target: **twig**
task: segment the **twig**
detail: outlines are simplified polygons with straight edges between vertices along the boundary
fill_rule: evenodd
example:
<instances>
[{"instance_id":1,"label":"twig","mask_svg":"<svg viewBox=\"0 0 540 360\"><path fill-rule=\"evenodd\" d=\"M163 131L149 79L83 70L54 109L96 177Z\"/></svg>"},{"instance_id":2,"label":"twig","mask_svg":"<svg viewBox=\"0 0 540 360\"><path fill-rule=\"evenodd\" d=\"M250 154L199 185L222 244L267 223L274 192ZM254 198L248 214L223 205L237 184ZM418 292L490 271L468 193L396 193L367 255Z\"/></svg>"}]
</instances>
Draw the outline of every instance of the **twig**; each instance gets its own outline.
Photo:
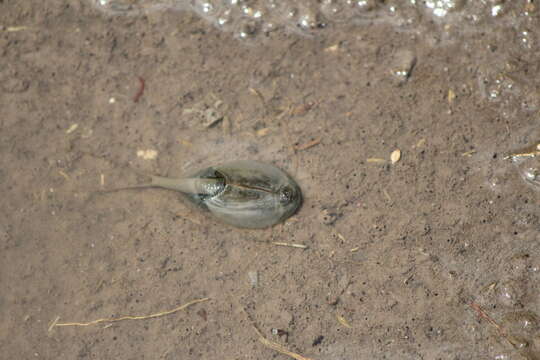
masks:
<instances>
[{"instance_id":1,"label":"twig","mask_svg":"<svg viewBox=\"0 0 540 360\"><path fill-rule=\"evenodd\" d=\"M317 145L321 142L321 139L316 139L314 140L313 140L304 144L299 145L295 146L295 150L300 151L308 149Z\"/></svg>"},{"instance_id":2,"label":"twig","mask_svg":"<svg viewBox=\"0 0 540 360\"><path fill-rule=\"evenodd\" d=\"M342 316L338 314L336 314L336 317L339 323L345 327L351 329L352 329L352 325Z\"/></svg>"},{"instance_id":3,"label":"twig","mask_svg":"<svg viewBox=\"0 0 540 360\"><path fill-rule=\"evenodd\" d=\"M5 28L6 33L7 32L16 32L26 30L30 28L31 27L25 26L12 26L10 27ZM0 29L1 31L1 26Z\"/></svg>"},{"instance_id":4,"label":"twig","mask_svg":"<svg viewBox=\"0 0 540 360\"><path fill-rule=\"evenodd\" d=\"M174 313L182 310L192 305L210 300L209 298L204 298L200 299L197 299L171 310L161 312L148 315L140 316L125 316L118 318L110 318L108 319L104 318L95 320L88 322L80 322L58 323L59 317L55 319L49 328L49 331L52 331L55 327L66 326L86 326L95 325L101 323L109 323L122 321L127 320L141 320L160 317Z\"/></svg>"},{"instance_id":5,"label":"twig","mask_svg":"<svg viewBox=\"0 0 540 360\"><path fill-rule=\"evenodd\" d=\"M291 110L291 114L295 116L303 116L313 108L321 103L320 99L319 101L313 102L304 103L295 107Z\"/></svg>"},{"instance_id":6,"label":"twig","mask_svg":"<svg viewBox=\"0 0 540 360\"><path fill-rule=\"evenodd\" d=\"M308 358L296 353L290 351L285 348L279 344L271 341L265 338L260 334L259 335L259 341L265 346L278 352L288 356L297 360L313 360L309 358Z\"/></svg>"},{"instance_id":7,"label":"twig","mask_svg":"<svg viewBox=\"0 0 540 360\"><path fill-rule=\"evenodd\" d=\"M477 304L473 302L469 304L470 307L477 312L478 316L488 321L491 325L495 327L501 336L507 338L506 334L499 324L492 318Z\"/></svg>"},{"instance_id":8,"label":"twig","mask_svg":"<svg viewBox=\"0 0 540 360\"><path fill-rule=\"evenodd\" d=\"M267 106L264 97L259 90L250 87L249 90L251 93L258 97L261 102L263 107L264 113L266 116L267 110Z\"/></svg>"},{"instance_id":9,"label":"twig","mask_svg":"<svg viewBox=\"0 0 540 360\"><path fill-rule=\"evenodd\" d=\"M285 246L290 247L303 249L307 249L308 247L308 246L301 244L290 243L280 242L273 242L271 243L277 246Z\"/></svg>"},{"instance_id":10,"label":"twig","mask_svg":"<svg viewBox=\"0 0 540 360\"><path fill-rule=\"evenodd\" d=\"M244 307L240 306L246 316L249 322L251 322L253 328L258 337L258 340L265 346L280 353L288 356L293 358L297 360L312 360L314 359L304 357L296 353L290 351L281 345L277 343L271 341L265 338L260 331L254 321Z\"/></svg>"},{"instance_id":11,"label":"twig","mask_svg":"<svg viewBox=\"0 0 540 360\"><path fill-rule=\"evenodd\" d=\"M64 172L61 170L60 170L57 172L67 180L71 180L70 179L69 175Z\"/></svg>"},{"instance_id":12,"label":"twig","mask_svg":"<svg viewBox=\"0 0 540 360\"><path fill-rule=\"evenodd\" d=\"M478 151L474 150L469 150L471 151L464 152L460 155L462 156L466 156L471 157Z\"/></svg>"}]
</instances>

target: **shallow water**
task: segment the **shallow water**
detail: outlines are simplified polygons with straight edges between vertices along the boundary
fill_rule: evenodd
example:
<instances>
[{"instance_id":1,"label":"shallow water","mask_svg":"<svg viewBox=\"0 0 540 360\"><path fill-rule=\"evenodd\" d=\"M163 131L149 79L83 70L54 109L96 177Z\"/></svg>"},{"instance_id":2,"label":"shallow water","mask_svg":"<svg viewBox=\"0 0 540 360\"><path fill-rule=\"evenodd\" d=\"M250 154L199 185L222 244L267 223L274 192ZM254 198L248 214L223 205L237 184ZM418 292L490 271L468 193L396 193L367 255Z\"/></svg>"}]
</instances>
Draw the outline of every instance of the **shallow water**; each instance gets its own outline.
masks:
<instances>
[{"instance_id":1,"label":"shallow water","mask_svg":"<svg viewBox=\"0 0 540 360\"><path fill-rule=\"evenodd\" d=\"M392 1L370 0L353 1L349 0L324 0L320 1L310 0L295 1L255 0L203 1L169 0L89 0L102 11L112 14L126 14L130 15L159 10L175 9L194 12L215 26L225 31L232 31L241 38L256 36L274 31L283 27L306 34L311 34L315 31L338 25L351 24L369 25L374 22L388 22L403 30L414 31L435 25L441 27L444 32L455 32L468 35L473 32L489 32L506 27L513 27L517 33L517 41L525 48L534 47L534 26L537 15L537 8L533 1L527 0L508 1L496 0L469 1L465 0Z\"/></svg>"},{"instance_id":2,"label":"shallow water","mask_svg":"<svg viewBox=\"0 0 540 360\"><path fill-rule=\"evenodd\" d=\"M508 121L522 113L533 114L540 110L540 84L535 75L540 69L540 56L538 40L540 33L538 5L530 0L507 1L495 0L469 1L465 0L393 1L367 0L358 1L344 0L306 0L293 2L268 0L249 1L243 0L213 1L150 0L90 0L97 8L108 14L122 16L173 10L193 12L212 25L225 32L232 32L237 39L253 44L262 42L275 31L284 30L302 37L327 36L340 27L352 26L367 27L377 23L389 24L397 31L410 33L430 46L442 47L453 44L469 51L469 58L463 66L469 66L477 81L474 91L485 101L489 103ZM394 55L395 59L390 69L398 81L406 80L416 61L414 50L404 49ZM505 145L508 149L524 145L540 133L538 123L533 121L531 126L516 128L508 125L513 137L519 139ZM539 166L532 160L514 167L527 183L537 187ZM496 188L501 179L492 180L488 174L488 181ZM482 171L490 173L501 170L488 168Z\"/></svg>"}]
</instances>

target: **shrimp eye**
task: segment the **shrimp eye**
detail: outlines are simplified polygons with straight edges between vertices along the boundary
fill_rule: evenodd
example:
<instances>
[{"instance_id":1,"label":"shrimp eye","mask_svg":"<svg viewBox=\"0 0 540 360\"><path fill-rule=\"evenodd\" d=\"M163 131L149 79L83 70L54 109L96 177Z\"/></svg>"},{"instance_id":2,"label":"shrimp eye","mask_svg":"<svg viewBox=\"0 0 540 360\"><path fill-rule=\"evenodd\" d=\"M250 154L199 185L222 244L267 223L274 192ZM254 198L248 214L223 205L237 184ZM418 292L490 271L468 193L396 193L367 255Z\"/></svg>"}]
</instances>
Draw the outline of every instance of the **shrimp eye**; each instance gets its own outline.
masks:
<instances>
[{"instance_id":1,"label":"shrimp eye","mask_svg":"<svg viewBox=\"0 0 540 360\"><path fill-rule=\"evenodd\" d=\"M294 196L294 191L291 187L287 186L284 187L279 190L279 199L280 203L284 204L288 204L289 203L293 200Z\"/></svg>"}]
</instances>

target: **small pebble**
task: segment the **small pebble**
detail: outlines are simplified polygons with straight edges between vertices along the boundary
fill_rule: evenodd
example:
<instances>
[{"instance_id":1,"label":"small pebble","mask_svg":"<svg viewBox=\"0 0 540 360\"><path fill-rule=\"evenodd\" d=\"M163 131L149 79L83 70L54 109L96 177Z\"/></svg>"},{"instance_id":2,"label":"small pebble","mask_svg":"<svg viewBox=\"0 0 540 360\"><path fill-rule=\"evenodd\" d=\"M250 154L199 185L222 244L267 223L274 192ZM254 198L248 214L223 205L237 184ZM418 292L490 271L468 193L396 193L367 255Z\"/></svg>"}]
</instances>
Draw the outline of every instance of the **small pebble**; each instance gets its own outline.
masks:
<instances>
[{"instance_id":1,"label":"small pebble","mask_svg":"<svg viewBox=\"0 0 540 360\"><path fill-rule=\"evenodd\" d=\"M416 64L416 57L412 50L403 49L405 50L400 50L395 53L391 68L391 72L395 79L397 80L398 84L404 83L411 75L413 69Z\"/></svg>"}]
</instances>

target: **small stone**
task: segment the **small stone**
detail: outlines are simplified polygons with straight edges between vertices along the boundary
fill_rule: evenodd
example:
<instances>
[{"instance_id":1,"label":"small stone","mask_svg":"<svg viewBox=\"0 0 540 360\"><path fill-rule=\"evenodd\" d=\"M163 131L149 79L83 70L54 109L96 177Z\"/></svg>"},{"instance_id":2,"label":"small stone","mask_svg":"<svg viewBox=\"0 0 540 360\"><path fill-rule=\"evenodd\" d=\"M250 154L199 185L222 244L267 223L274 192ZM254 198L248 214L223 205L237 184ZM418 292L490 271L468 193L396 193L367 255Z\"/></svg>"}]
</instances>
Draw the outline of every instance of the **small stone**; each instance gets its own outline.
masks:
<instances>
[{"instance_id":1,"label":"small stone","mask_svg":"<svg viewBox=\"0 0 540 360\"><path fill-rule=\"evenodd\" d=\"M394 55L394 57L391 68L391 72L392 74L399 84L406 82L411 75L413 69L416 64L416 57L413 51L405 49L397 51Z\"/></svg>"}]
</instances>

